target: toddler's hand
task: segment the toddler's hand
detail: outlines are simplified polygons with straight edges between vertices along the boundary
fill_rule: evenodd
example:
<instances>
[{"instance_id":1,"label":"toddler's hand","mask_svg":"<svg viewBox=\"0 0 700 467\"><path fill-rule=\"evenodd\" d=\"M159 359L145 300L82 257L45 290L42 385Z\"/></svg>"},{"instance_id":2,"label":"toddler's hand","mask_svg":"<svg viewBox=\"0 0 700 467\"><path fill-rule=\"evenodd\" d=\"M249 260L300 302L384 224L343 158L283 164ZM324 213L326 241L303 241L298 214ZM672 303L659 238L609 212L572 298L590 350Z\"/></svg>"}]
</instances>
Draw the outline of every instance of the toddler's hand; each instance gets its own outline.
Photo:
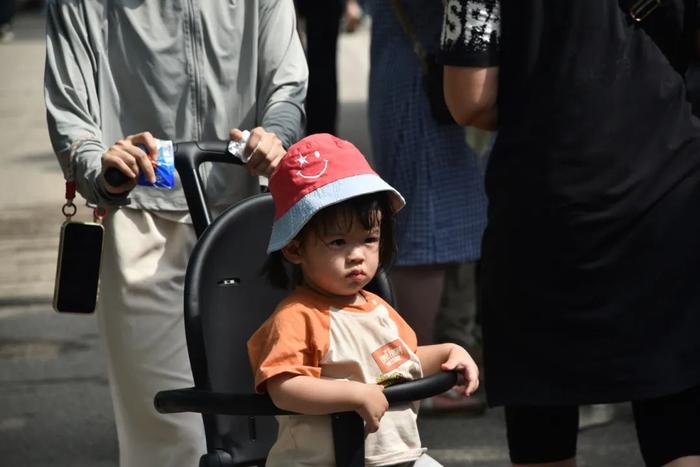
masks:
<instances>
[{"instance_id":1,"label":"toddler's hand","mask_svg":"<svg viewBox=\"0 0 700 467\"><path fill-rule=\"evenodd\" d=\"M466 396L470 396L479 388L479 372L478 367L466 350L460 346L454 345L450 352L446 361L441 366L441 370L448 371L460 370L466 383L464 393Z\"/></svg>"},{"instance_id":2,"label":"toddler's hand","mask_svg":"<svg viewBox=\"0 0 700 467\"><path fill-rule=\"evenodd\" d=\"M372 433L378 430L380 421L386 411L388 410L389 404L383 392L383 386L371 384L358 383L356 388L357 394L357 399L359 404L355 411L362 417L365 422L365 433Z\"/></svg>"}]
</instances>

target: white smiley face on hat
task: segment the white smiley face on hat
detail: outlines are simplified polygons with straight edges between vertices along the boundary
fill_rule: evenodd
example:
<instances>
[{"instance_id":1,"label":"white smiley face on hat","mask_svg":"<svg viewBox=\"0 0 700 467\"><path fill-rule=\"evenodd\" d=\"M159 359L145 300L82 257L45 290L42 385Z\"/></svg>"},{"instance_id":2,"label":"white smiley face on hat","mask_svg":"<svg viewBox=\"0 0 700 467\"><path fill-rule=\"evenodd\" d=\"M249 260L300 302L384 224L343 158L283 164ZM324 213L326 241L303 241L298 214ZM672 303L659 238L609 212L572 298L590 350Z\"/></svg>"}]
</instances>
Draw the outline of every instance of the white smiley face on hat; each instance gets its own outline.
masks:
<instances>
[{"instance_id":1,"label":"white smiley face on hat","mask_svg":"<svg viewBox=\"0 0 700 467\"><path fill-rule=\"evenodd\" d=\"M323 165L320 171L312 175L307 174L303 173L305 164L311 167L319 165L315 162L321 162L321 156L319 151L314 151L312 156L306 156L301 153L296 160L301 168L301 169L297 171L297 175L305 179L317 179L321 177L327 170L328 166L328 160L323 158ZM313 160L312 158L310 162L307 158L313 156Z\"/></svg>"}]
</instances>

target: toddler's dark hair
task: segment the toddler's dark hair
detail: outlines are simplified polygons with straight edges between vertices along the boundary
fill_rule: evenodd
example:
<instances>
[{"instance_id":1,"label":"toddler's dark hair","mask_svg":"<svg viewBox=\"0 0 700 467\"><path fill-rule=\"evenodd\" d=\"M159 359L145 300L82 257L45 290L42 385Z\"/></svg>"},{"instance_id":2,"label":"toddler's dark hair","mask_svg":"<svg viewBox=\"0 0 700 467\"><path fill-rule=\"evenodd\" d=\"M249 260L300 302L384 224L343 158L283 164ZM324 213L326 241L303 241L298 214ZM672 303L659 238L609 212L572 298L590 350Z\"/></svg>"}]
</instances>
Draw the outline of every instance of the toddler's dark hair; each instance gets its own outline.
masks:
<instances>
[{"instance_id":1,"label":"toddler's dark hair","mask_svg":"<svg viewBox=\"0 0 700 467\"><path fill-rule=\"evenodd\" d=\"M394 213L391 205L389 192L383 191L351 198L347 200L327 207L317 212L301 230L294 239L304 243L310 234L322 236L332 228L349 229L357 218L365 229L369 230L379 224L381 231L379 246L379 267L385 267L392 263L396 250L394 235ZM284 288L301 284L302 277L300 268L288 262L280 250L270 253L261 273L266 275L271 284L276 287Z\"/></svg>"}]
</instances>

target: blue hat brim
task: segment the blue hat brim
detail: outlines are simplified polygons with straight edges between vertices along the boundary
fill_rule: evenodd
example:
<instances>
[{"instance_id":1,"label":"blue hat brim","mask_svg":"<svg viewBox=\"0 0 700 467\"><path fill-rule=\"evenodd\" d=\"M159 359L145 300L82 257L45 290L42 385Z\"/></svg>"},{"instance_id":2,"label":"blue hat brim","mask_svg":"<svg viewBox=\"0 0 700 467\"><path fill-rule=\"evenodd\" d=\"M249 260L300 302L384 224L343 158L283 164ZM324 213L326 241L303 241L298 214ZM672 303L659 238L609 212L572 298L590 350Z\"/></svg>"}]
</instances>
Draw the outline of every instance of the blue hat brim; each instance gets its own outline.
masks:
<instances>
[{"instance_id":1,"label":"blue hat brim","mask_svg":"<svg viewBox=\"0 0 700 467\"><path fill-rule=\"evenodd\" d=\"M395 212L399 210L405 205L405 201L399 192L375 174L363 174L338 180L323 186L307 194L293 205L287 212L274 222L270 239L267 250L267 254L279 250L290 242L316 213L327 207L355 197L367 194L385 191L390 193L392 207Z\"/></svg>"}]
</instances>

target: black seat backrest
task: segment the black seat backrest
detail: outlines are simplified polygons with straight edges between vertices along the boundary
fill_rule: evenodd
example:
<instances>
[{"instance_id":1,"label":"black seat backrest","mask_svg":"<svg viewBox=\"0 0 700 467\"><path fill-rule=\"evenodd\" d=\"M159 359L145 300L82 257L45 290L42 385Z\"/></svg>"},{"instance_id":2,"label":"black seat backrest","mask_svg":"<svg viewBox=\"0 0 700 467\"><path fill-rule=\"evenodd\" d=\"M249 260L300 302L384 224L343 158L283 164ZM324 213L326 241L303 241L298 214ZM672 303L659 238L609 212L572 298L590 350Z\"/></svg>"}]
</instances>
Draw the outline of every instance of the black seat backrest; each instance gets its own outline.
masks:
<instances>
[{"instance_id":1,"label":"black seat backrest","mask_svg":"<svg viewBox=\"0 0 700 467\"><path fill-rule=\"evenodd\" d=\"M253 392L254 384L246 347L247 340L272 312L290 290L274 288L260 272L267 258L266 250L271 231L274 207L270 194L260 194L242 201L228 209L206 229L195 246L187 268L184 300L187 343L196 387L224 393L244 394ZM240 417L203 414L209 452L221 448L232 454L236 465L249 465L264 460L275 438L277 429L274 417ZM392 302L392 295L390 285L385 273L381 272L367 288Z\"/></svg>"},{"instance_id":2,"label":"black seat backrest","mask_svg":"<svg viewBox=\"0 0 700 467\"><path fill-rule=\"evenodd\" d=\"M266 248L270 234L274 208L270 195L262 194L248 199L230 208L209 226L196 245L188 265L185 288L185 316L188 348L196 387L219 392L236 393L251 393L253 389L253 377L247 355L246 341L270 314L282 298L288 294L287 290L273 288L261 274L261 269L267 257ZM273 417L242 417L203 415L209 453L214 449L225 449L232 454L237 465L264 459L276 436L276 423Z\"/></svg>"},{"instance_id":3,"label":"black seat backrest","mask_svg":"<svg viewBox=\"0 0 700 467\"><path fill-rule=\"evenodd\" d=\"M189 261L185 280L184 307L187 344L196 388L230 394L250 394L253 390L253 375L248 361L246 343L248 338L257 329L289 291L273 288L261 273L261 269L267 258L266 250L271 231L274 208L270 194L261 194L239 202L227 210L213 222L204 193L203 183L198 170L201 163L209 162L241 164L240 160L230 154L227 141L205 142L180 142L175 144L175 165L182 183L195 231L199 237ZM273 417L240 417L203 414L208 453L224 450L229 452L238 466L262 464L276 436L276 423ZM367 288L392 302L391 288L385 275L381 271Z\"/></svg>"}]
</instances>

